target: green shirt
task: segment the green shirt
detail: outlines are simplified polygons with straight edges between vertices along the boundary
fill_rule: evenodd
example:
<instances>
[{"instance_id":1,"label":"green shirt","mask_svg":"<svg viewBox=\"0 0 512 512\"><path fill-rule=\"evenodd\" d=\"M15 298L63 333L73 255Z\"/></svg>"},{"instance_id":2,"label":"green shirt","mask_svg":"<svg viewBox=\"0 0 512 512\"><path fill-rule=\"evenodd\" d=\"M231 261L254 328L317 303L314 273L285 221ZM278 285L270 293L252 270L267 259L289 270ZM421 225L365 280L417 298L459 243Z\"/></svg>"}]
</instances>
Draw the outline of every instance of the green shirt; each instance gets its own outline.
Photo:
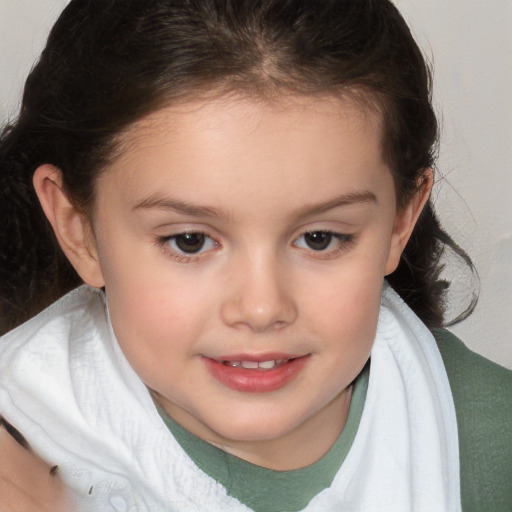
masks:
<instances>
[{"instance_id":1,"label":"green shirt","mask_svg":"<svg viewBox=\"0 0 512 512\"><path fill-rule=\"evenodd\" d=\"M456 412L459 436L462 507L464 512L501 512L512 511L512 372L494 363L471 351L458 339L448 331L440 329L433 331L445 365L452 391Z\"/></svg>"},{"instance_id":2,"label":"green shirt","mask_svg":"<svg viewBox=\"0 0 512 512\"><path fill-rule=\"evenodd\" d=\"M459 435L462 507L464 512L501 511L512 511L512 372L505 369L470 351L453 335L445 330L439 329L434 332L449 378L455 405ZM349 451L358 428L365 401L369 375L369 364L355 381L347 422L339 438L326 455L312 465L294 471L277 471L257 466L227 453L199 439L181 427L161 411L162 417L179 443L198 467L225 487L228 493L257 512L299 511L305 507L314 496L330 485Z\"/></svg>"}]
</instances>

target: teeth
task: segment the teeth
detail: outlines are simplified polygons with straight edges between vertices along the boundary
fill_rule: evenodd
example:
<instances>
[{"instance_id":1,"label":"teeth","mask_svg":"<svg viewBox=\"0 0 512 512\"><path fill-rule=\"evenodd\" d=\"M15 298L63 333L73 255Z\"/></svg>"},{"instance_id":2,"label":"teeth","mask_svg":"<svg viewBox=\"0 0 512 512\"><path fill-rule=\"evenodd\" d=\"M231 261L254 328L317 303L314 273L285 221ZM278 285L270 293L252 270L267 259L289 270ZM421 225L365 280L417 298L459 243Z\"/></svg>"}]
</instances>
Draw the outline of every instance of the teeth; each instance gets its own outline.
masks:
<instances>
[{"instance_id":1,"label":"teeth","mask_svg":"<svg viewBox=\"0 0 512 512\"><path fill-rule=\"evenodd\" d=\"M282 359L280 360L272 360L260 362L252 361L224 361L224 365L232 367L242 367L246 369L254 369L269 370L280 366L285 363L289 361L289 359Z\"/></svg>"},{"instance_id":2,"label":"teeth","mask_svg":"<svg viewBox=\"0 0 512 512\"><path fill-rule=\"evenodd\" d=\"M259 363L254 361L242 361L241 364L243 368L250 369L256 369L259 367Z\"/></svg>"}]
</instances>

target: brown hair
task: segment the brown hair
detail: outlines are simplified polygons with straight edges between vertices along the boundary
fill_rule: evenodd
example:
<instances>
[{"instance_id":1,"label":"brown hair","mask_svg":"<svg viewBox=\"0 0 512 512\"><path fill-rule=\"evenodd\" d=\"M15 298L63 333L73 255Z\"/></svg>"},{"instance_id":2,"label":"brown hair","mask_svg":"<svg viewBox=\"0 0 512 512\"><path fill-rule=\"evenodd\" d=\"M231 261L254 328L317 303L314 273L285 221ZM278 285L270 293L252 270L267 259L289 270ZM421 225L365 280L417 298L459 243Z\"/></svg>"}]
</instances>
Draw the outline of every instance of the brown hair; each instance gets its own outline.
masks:
<instances>
[{"instance_id":1,"label":"brown hair","mask_svg":"<svg viewBox=\"0 0 512 512\"><path fill-rule=\"evenodd\" d=\"M53 28L46 47L28 79L18 120L5 128L0 141L0 217L3 225L0 234L0 331L5 331L20 323L81 282L64 257L38 203L30 180L36 167L49 162L62 170L65 190L79 208L87 209L94 197L95 178L114 155L121 135L133 122L171 102L213 89L263 95L292 92L302 94L337 94L352 90L377 107L383 119L383 150L395 178L399 206L407 203L425 170L434 166L437 146L437 121L431 105L431 82L429 69L407 26L394 5L385 0L72 0ZM430 201L423 211L397 270L387 280L428 326L442 325L446 282L440 279L440 256L447 245L471 262L440 227Z\"/></svg>"}]
</instances>

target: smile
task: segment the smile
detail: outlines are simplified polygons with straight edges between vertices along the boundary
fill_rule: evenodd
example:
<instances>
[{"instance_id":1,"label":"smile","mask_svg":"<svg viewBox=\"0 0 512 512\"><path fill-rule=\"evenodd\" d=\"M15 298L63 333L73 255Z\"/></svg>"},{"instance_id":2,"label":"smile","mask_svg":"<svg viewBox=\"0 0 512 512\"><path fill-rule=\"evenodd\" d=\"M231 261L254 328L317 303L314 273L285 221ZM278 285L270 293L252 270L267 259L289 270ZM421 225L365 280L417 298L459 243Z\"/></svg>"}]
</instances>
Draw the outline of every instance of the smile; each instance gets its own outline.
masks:
<instances>
[{"instance_id":1,"label":"smile","mask_svg":"<svg viewBox=\"0 0 512 512\"><path fill-rule=\"evenodd\" d=\"M299 356L269 355L264 357L252 358L234 356L227 358L214 359L206 357L201 358L211 376L224 386L236 391L256 393L265 393L279 390L296 378L306 366L310 359L310 355Z\"/></svg>"},{"instance_id":2,"label":"smile","mask_svg":"<svg viewBox=\"0 0 512 512\"><path fill-rule=\"evenodd\" d=\"M224 361L221 363L232 368L241 367L246 369L257 370L271 370L275 368L279 367L287 363L294 358L289 358L287 359L274 359L266 361L259 362L255 361Z\"/></svg>"}]
</instances>

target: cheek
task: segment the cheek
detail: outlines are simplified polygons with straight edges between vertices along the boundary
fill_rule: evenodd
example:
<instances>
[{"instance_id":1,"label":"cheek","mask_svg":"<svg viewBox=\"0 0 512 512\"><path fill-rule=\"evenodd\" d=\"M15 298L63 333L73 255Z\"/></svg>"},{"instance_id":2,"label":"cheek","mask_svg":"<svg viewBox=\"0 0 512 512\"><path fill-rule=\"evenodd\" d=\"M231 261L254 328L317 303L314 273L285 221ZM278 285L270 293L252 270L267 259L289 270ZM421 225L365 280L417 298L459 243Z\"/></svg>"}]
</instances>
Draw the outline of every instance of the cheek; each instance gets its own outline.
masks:
<instances>
[{"instance_id":1,"label":"cheek","mask_svg":"<svg viewBox=\"0 0 512 512\"><path fill-rule=\"evenodd\" d=\"M347 288L337 293L333 293L322 302L322 306L317 308L317 315L321 320L320 324L325 326L330 331L338 335L340 339L349 341L373 339L378 319L381 293L381 283L366 287L348 280L342 284Z\"/></svg>"},{"instance_id":2,"label":"cheek","mask_svg":"<svg viewBox=\"0 0 512 512\"><path fill-rule=\"evenodd\" d=\"M201 319L204 310L197 294L188 294L179 288L166 288L158 289L146 286L131 290L126 287L118 290L123 292L121 296L119 293L109 293L107 288L107 295L113 324L121 325L120 330L127 337L143 340L155 346L177 340L185 340L190 337L192 332L200 330L203 323Z\"/></svg>"},{"instance_id":3,"label":"cheek","mask_svg":"<svg viewBox=\"0 0 512 512\"><path fill-rule=\"evenodd\" d=\"M172 370L173 362L182 360L194 352L194 343L200 338L204 323L202 317L205 308L201 307L197 295L175 286L154 285L150 282L143 283L118 276L121 281L111 281L107 287L107 298L113 328L123 353L139 376L149 385L153 387L152 379L158 376L161 368L167 372Z\"/></svg>"},{"instance_id":4,"label":"cheek","mask_svg":"<svg viewBox=\"0 0 512 512\"><path fill-rule=\"evenodd\" d=\"M371 264L365 264L364 258L355 256L353 261L347 262L336 271L332 272L329 280L325 280L322 284L316 282L317 286L309 286L310 292L304 310L309 312L305 321L309 324L315 326L315 333L322 338L329 341L329 346L341 361L353 359L364 361L367 357L375 336L379 313L383 281L383 258L373 260Z\"/></svg>"}]
</instances>

